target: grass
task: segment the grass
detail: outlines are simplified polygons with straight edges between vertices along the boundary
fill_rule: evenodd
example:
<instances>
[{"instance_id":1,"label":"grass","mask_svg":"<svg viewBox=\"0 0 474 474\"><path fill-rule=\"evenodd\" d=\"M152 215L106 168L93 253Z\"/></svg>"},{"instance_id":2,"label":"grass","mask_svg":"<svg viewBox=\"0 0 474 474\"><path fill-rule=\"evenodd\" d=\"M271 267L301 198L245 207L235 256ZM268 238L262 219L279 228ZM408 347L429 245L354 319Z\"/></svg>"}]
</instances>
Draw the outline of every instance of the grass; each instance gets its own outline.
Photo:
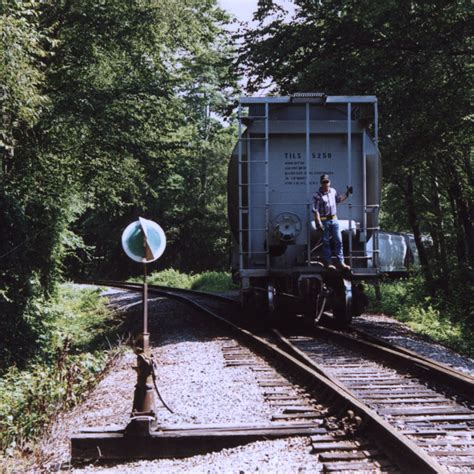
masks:
<instances>
[{"instance_id":1,"label":"grass","mask_svg":"<svg viewBox=\"0 0 474 474\"><path fill-rule=\"evenodd\" d=\"M381 282L381 292L382 298L380 302L376 301L374 288L369 287L368 291L371 304L368 311L390 315L403 322L416 332L429 337L434 340L463 354L472 357L474 353L474 335L472 329L465 321L455 320L452 314L449 314L449 304L426 295L422 279L418 275L411 278L395 281Z\"/></svg>"},{"instance_id":2,"label":"grass","mask_svg":"<svg viewBox=\"0 0 474 474\"><path fill-rule=\"evenodd\" d=\"M196 290L214 292L223 292L238 288L232 281L229 273L212 271L199 274L194 276L194 280L192 284L191 289Z\"/></svg>"},{"instance_id":3,"label":"grass","mask_svg":"<svg viewBox=\"0 0 474 474\"><path fill-rule=\"evenodd\" d=\"M225 272L209 271L198 274L188 274L182 273L177 270L171 268L158 272L154 272L148 276L148 282L151 284L167 286L179 288L213 292L225 292L237 288L237 287L232 281L230 273ZM133 278L129 281L141 282L141 278Z\"/></svg>"},{"instance_id":4,"label":"grass","mask_svg":"<svg viewBox=\"0 0 474 474\"><path fill-rule=\"evenodd\" d=\"M119 316L106 307L106 298L101 297L99 289L80 288L74 285L61 285L56 300L45 308L37 307L49 315L47 327L48 331L41 336L42 352L24 371L12 366L0 377L0 465L6 465L12 458L31 448L32 444L44 431L59 411L69 408L81 401L85 395L98 381L121 349L109 347L109 341L121 323Z\"/></svg>"},{"instance_id":5,"label":"grass","mask_svg":"<svg viewBox=\"0 0 474 474\"><path fill-rule=\"evenodd\" d=\"M94 350L109 345L109 339L114 336L122 321L116 314L107 307L108 299L101 296L102 288L80 288L71 284L64 284L61 288L59 297L55 309L57 316L54 322L55 329L58 333L60 341L68 338L71 342L71 349L74 353L89 350Z\"/></svg>"}]
</instances>

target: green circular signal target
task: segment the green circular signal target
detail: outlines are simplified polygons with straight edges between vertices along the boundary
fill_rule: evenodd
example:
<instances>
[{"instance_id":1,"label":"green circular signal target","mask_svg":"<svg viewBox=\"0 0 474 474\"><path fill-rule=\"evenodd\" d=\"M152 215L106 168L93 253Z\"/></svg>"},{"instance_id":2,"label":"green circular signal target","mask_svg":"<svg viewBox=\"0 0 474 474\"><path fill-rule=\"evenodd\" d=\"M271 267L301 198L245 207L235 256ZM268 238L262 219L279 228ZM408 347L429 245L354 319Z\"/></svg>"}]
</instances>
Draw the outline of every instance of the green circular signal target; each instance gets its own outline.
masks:
<instances>
[{"instance_id":1,"label":"green circular signal target","mask_svg":"<svg viewBox=\"0 0 474 474\"><path fill-rule=\"evenodd\" d=\"M156 222L149 220L140 217L137 221L133 222L126 227L122 234L122 246L128 257L137 262L144 263L150 263L158 259L164 252L166 245L166 237L164 231Z\"/></svg>"}]
</instances>

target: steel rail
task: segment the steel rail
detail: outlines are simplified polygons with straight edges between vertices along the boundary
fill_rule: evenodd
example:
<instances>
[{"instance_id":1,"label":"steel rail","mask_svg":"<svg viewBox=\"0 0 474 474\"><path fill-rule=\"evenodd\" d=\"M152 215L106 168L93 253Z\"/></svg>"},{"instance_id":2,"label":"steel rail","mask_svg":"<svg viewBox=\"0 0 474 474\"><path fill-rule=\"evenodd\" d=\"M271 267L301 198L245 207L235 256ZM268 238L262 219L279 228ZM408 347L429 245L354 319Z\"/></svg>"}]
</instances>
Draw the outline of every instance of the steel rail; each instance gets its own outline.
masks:
<instances>
[{"instance_id":1,"label":"steel rail","mask_svg":"<svg viewBox=\"0 0 474 474\"><path fill-rule=\"evenodd\" d=\"M331 339L344 345L344 347L354 347L367 353L368 352L388 360L406 369L415 370L423 370L425 377L430 377L430 381L434 381L450 387L470 401L474 401L474 377L451 368L431 359L427 358L407 349L397 346L368 334L362 331L350 328L358 337L345 332L338 331L326 328L318 327L314 330L318 336Z\"/></svg>"},{"instance_id":2,"label":"steel rail","mask_svg":"<svg viewBox=\"0 0 474 474\"><path fill-rule=\"evenodd\" d=\"M299 338L297 336L294 343L290 335L288 338L279 333L278 331L274 330L274 332L278 338L280 345L284 346L287 350L297 358L312 367L324 376L329 376L331 368L335 366L339 369L344 365L343 362L337 362L331 364L330 362L328 367L324 360L325 351L320 351L318 361L314 360L310 347L308 350L306 346L299 347ZM358 398L361 397L364 401L364 395L358 395L357 382L355 382L355 391L353 391L351 377L354 373L358 373L358 369L348 368L354 366L348 365L344 373L338 372L339 375L335 375L334 383L338 384L342 390L352 394ZM447 445L451 445L456 446L456 441L453 441L451 437L457 435L456 428L450 432L444 433L444 430L438 431L433 431L434 434L440 436L443 434L446 438L439 442L438 449L445 449L440 447ZM415 399L421 395L415 394L412 396L414 400L409 400L408 397L403 397L403 402L409 405L407 412L408 415L413 406L419 405L420 400ZM313 340L314 345L313 349L319 347L319 343L325 341L330 338L326 337L324 338L315 336ZM378 412L381 408L381 413L385 413L385 408L384 401L379 401L378 406L373 409ZM339 344L337 340L335 347L355 349L350 347L351 345L344 341L344 344ZM448 456L456 456L460 453L454 449L453 451L444 453ZM426 444L423 444L423 440L418 439L414 442L422 448L426 447ZM369 403L374 403L377 405L376 401L372 399L371 395L374 395L374 393L369 394L367 392ZM389 400L392 398L396 399L398 395L392 396L387 392L385 400ZM448 406L444 414L448 415L447 418L449 418L450 410ZM399 408L395 408L397 413L402 416L403 412ZM305 336L304 340L305 344L310 342L310 338ZM417 429L414 433L407 430L406 434L410 433L411 435L416 434ZM430 415L429 411L433 408L427 406L428 411L425 413ZM420 414L423 414L423 406L421 406ZM367 350L364 350L363 356L367 355ZM432 447L436 446L436 442L432 442ZM457 443L458 445L462 444L462 440ZM402 366L402 370L403 372L406 366ZM427 400L428 404L434 400ZM442 412L435 412L442 416ZM374 385L374 390L377 391L376 385ZM340 374L343 379L338 379ZM460 406L465 404L461 401ZM348 362L348 364L352 364L355 362ZM394 400L395 404L400 402ZM345 351L343 354L347 357ZM377 399L382 397L373 397ZM393 420L388 422L392 424ZM418 377L416 373L414 377ZM349 376L349 380L345 379ZM466 414L465 410L462 414ZM427 377L424 374L423 377ZM430 382L432 379L430 376ZM399 390L402 387L398 387ZM468 416L472 416L472 413Z\"/></svg>"},{"instance_id":3,"label":"steel rail","mask_svg":"<svg viewBox=\"0 0 474 474\"><path fill-rule=\"evenodd\" d=\"M301 362L277 346L228 320L201 304L185 296L180 295L173 292L154 289L153 292L167 296L199 309L228 327L239 337L247 342L251 347L272 360L276 359L280 362L291 367L291 374L299 373L303 380L309 378L312 385L316 384L323 390L330 393L333 398L339 402L345 411L352 410L361 417L365 429L372 434L375 442L382 444L384 450L396 464L405 469L420 472L432 472L443 473L447 472L442 466L429 456L412 441L407 437L395 429L374 411L346 390L342 391L340 385L335 383L306 364Z\"/></svg>"},{"instance_id":4,"label":"steel rail","mask_svg":"<svg viewBox=\"0 0 474 474\"><path fill-rule=\"evenodd\" d=\"M324 394L332 399L332 402L338 405L341 411L351 410L362 419L361 428L371 435L376 443L382 445L385 452L399 466L409 472L428 473L446 473L446 469L430 457L412 441L394 428L369 407L360 401L346 389L342 389L340 385L310 366L307 362L303 362L276 345L254 334L249 330L239 326L216 313L209 308L180 293L181 289L162 289L155 287L150 287L150 292L177 300L200 310L226 326L250 347L271 360L285 365L293 376L298 375L305 385L317 388L318 393ZM115 282L109 282L108 285L138 291L142 288L140 284L126 284ZM101 281L100 285L106 285L106 281ZM87 283L98 283L98 281L90 282Z\"/></svg>"},{"instance_id":5,"label":"steel rail","mask_svg":"<svg viewBox=\"0 0 474 474\"><path fill-rule=\"evenodd\" d=\"M344 343L345 347L350 346L367 351L388 359L397 364L402 364L404 368L423 370L433 380L449 386L470 401L474 401L474 377L464 373L405 348L395 345L375 336L369 334L357 328L351 327L345 332L324 328L319 326L315 328L316 334ZM239 302L225 296L207 292L156 285L149 285L150 288L154 288L158 290L175 292L192 295L198 295L211 298L240 306ZM108 280L96 280L92 281L81 281L81 283L93 283L108 286L112 286L134 290L142 288L142 284ZM351 335L350 332L356 335Z\"/></svg>"},{"instance_id":6,"label":"steel rail","mask_svg":"<svg viewBox=\"0 0 474 474\"><path fill-rule=\"evenodd\" d=\"M148 288L154 288L158 290L180 292L186 294L203 296L212 298L216 300L220 300L240 307L240 302L234 299L221 295L204 291L181 288L171 287L163 285L148 284ZM77 280L77 283L84 284L92 284L102 286L107 286L135 290L143 288L143 283L126 282L111 280Z\"/></svg>"},{"instance_id":7,"label":"steel rail","mask_svg":"<svg viewBox=\"0 0 474 474\"><path fill-rule=\"evenodd\" d=\"M460 375L474 383L474 377L466 373L458 371L447 365L429 358L421 355L409 349L387 341L377 336L375 336L360 329L352 327L349 327L349 331L366 340L388 348L396 350L396 351L418 359L418 360L426 362L438 367L454 375Z\"/></svg>"}]
</instances>

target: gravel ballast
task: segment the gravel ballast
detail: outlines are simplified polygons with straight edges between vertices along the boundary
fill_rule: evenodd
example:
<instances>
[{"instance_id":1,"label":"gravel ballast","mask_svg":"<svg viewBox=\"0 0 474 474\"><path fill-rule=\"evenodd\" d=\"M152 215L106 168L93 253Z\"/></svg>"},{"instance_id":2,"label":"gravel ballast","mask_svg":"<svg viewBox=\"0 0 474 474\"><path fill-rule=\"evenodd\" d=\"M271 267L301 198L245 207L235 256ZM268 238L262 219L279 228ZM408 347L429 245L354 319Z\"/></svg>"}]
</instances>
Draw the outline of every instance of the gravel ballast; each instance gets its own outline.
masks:
<instances>
[{"instance_id":1,"label":"gravel ballast","mask_svg":"<svg viewBox=\"0 0 474 474\"><path fill-rule=\"evenodd\" d=\"M463 356L448 348L440 344L435 342L429 338L418 334L412 330L409 326L392 317L381 314L364 314L354 318L352 322L353 326L386 340L386 341L413 351L421 355L432 359L458 370L474 376L474 359ZM239 297L238 291L229 291L221 294L238 301Z\"/></svg>"},{"instance_id":2,"label":"gravel ballast","mask_svg":"<svg viewBox=\"0 0 474 474\"><path fill-rule=\"evenodd\" d=\"M463 356L446 347L431 340L429 338L418 335L406 325L395 319L384 315L370 314L365 314L359 317L353 319L353 325L358 328L383 339L391 343L413 351L421 355L447 365L455 369L469 374L474 376L474 359Z\"/></svg>"},{"instance_id":3,"label":"gravel ballast","mask_svg":"<svg viewBox=\"0 0 474 474\"><path fill-rule=\"evenodd\" d=\"M263 390L259 385L251 368L244 366L226 366L222 348L232 342L222 331L189 307L163 298L149 298L151 343L157 366L158 384L162 397L175 413L170 413L157 402L157 414L159 422L166 425L183 424L236 424L269 423L274 410L263 398ZM53 470L70 469L74 472L245 472L253 471L274 472L320 472L321 466L317 461L317 456L311 454L310 440L306 437L254 442L247 445L183 459L168 459L126 462L112 465L90 465L75 467L69 466L69 438L82 427L125 425L130 415L136 375L132 369L137 357L129 351L119 358L110 372L96 387L85 402L67 414L61 415L52 428L50 435L42 441L40 448L42 463L36 468ZM108 295L117 307L135 309L140 299L125 292L110 291ZM137 313L138 322L141 316Z\"/></svg>"},{"instance_id":4,"label":"gravel ballast","mask_svg":"<svg viewBox=\"0 0 474 474\"><path fill-rule=\"evenodd\" d=\"M163 397L175 413L170 413L157 402L157 413L159 422L167 425L188 424L268 423L275 410L266 400L251 368L244 366L227 366L222 349L232 341L220 327L214 325L196 311L182 304L162 298L150 297L150 327L153 355L157 363L158 386ZM132 369L137 358L130 349L117 360L110 371L92 392L86 401L70 412L61 415L53 425L49 435L40 443L35 471L64 469L76 472L200 472L321 472L322 466L312 452L309 438L303 437L251 443L247 445L184 459L168 459L126 462L112 465L91 465L72 467L68 465L70 453L69 438L82 427L110 427L114 425L125 425L129 419L136 376ZM356 326L375 335L472 374L474 370L474 361L418 336L407 327L392 318L380 315L365 315L354 320ZM139 333L141 322L140 295L120 290L110 290L105 293L117 308L136 312L136 329Z\"/></svg>"}]
</instances>

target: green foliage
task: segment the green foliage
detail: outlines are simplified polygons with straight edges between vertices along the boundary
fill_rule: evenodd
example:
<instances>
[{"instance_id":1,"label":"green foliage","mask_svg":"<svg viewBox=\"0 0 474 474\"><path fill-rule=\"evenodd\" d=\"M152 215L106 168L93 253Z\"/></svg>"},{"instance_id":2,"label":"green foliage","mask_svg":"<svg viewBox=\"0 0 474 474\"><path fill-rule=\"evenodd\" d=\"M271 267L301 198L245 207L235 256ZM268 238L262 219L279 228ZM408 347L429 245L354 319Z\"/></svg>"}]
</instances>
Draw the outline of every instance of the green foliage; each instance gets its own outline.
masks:
<instances>
[{"instance_id":1,"label":"green foliage","mask_svg":"<svg viewBox=\"0 0 474 474\"><path fill-rule=\"evenodd\" d=\"M107 298L100 296L102 290L98 288L79 288L72 284L62 284L60 290L58 301L52 306L52 310L56 315L50 326L50 338L46 347L57 349L62 340L70 340L70 353L80 353L86 350L94 350L108 346L122 323L122 320L107 307Z\"/></svg>"},{"instance_id":2,"label":"green foliage","mask_svg":"<svg viewBox=\"0 0 474 474\"><path fill-rule=\"evenodd\" d=\"M224 217L226 164L233 143L234 129L225 128L220 119L235 88L235 79L231 71L230 51L226 43L222 25L226 18L214 1L189 0L176 9L173 1L165 0L158 6L152 2L136 4L116 1L101 5L91 1L79 4L66 15L81 16L81 23L72 22L60 31L65 37L62 54L57 56L56 72L50 78L65 93L58 103L58 112L52 120L66 124L60 143L62 149L67 141L79 142L75 149L79 161L89 161L83 183L91 190L89 207L74 228L94 250L80 253L85 265L73 265L68 261L73 277L78 271L98 274L128 275L137 267L125 257L120 249L119 236L126 225L140 215L159 221L168 234L168 249L162 260L165 267L172 265L186 271L196 271L225 265L227 258L226 222ZM195 258L197 247L201 251L199 260ZM81 42L81 50L74 46ZM109 28L101 27L105 21Z\"/></svg>"},{"instance_id":3,"label":"green foliage","mask_svg":"<svg viewBox=\"0 0 474 474\"><path fill-rule=\"evenodd\" d=\"M48 337L50 311L47 304L62 277L89 274L124 276L138 268L124 256L120 247L120 235L125 226L140 215L159 221L167 231L169 244L163 263L194 271L225 266L227 239L224 214L226 162L232 145L234 130L222 124L225 106L235 92L235 78L231 68L231 51L227 45L223 28L227 17L214 0L189 0L177 6L173 0L125 2L121 0L68 2L28 0L1 3L0 11L0 72L2 116L0 140L0 307L0 368L15 363L24 366ZM196 259L196 248L201 251L202 258Z\"/></svg>"},{"instance_id":4,"label":"green foliage","mask_svg":"<svg viewBox=\"0 0 474 474\"><path fill-rule=\"evenodd\" d=\"M0 379L0 452L4 451L6 455L13 455L16 449L23 449L27 447L30 441L39 436L52 419L59 411L74 406L91 387L96 383L98 375L105 369L109 354L104 352L90 353L72 356L66 350L58 352L55 365L33 364L23 371L13 367Z\"/></svg>"},{"instance_id":5,"label":"green foliage","mask_svg":"<svg viewBox=\"0 0 474 474\"><path fill-rule=\"evenodd\" d=\"M42 43L45 38L38 25L38 2L30 0L20 0L15 2L2 2L0 9L0 99L2 107L2 134L0 144L0 150L9 151L14 148L14 132L24 126L31 126L37 121L43 107L47 102L47 98L41 91L44 79L43 71L38 66L37 57L45 57L47 53Z\"/></svg>"},{"instance_id":6,"label":"green foliage","mask_svg":"<svg viewBox=\"0 0 474 474\"><path fill-rule=\"evenodd\" d=\"M41 182L34 185L29 182L27 169L21 169L21 177L14 172L15 166L24 164L19 160L17 151L19 144L30 141L32 128L37 122L48 104L48 99L42 88L44 84L44 73L40 58L47 58L47 52L44 46L45 36L39 25L38 2L20 0L16 2L2 2L0 9L0 103L2 111L0 122L0 227L2 237L0 241L0 334L0 367L15 360L20 364L34 352L34 342L42 328L41 320L33 320L32 298L41 298L51 290L49 278L57 272L56 262L51 254L47 256L52 271L44 272L40 261L35 260L35 255L42 246L47 251L56 247L55 239L57 227L53 226L50 232L46 232L49 222L46 218L40 227L35 225L36 219L41 219L36 205L41 198L33 198L34 190L23 190L37 186L41 190ZM25 214L29 211L36 215L30 218Z\"/></svg>"},{"instance_id":7,"label":"green foliage","mask_svg":"<svg viewBox=\"0 0 474 474\"><path fill-rule=\"evenodd\" d=\"M181 272L172 268L158 272L154 272L148 276L148 281L150 284L168 286L178 288L188 289L191 287L193 280L193 276ZM136 278L131 280L140 282L143 280Z\"/></svg>"},{"instance_id":8,"label":"green foliage","mask_svg":"<svg viewBox=\"0 0 474 474\"><path fill-rule=\"evenodd\" d=\"M149 275L148 280L150 284L167 286L171 287L197 290L213 292L221 292L231 290L236 288L232 281L229 273L225 272L210 271L197 274L186 274L172 268L158 272L154 272ZM129 281L142 283L142 279L138 277L129 279Z\"/></svg>"},{"instance_id":9,"label":"green foliage","mask_svg":"<svg viewBox=\"0 0 474 474\"><path fill-rule=\"evenodd\" d=\"M164 222L170 241L163 260L165 266L175 266L186 272L194 272L212 269L225 269L228 264L228 251L230 239L226 214L227 201L226 194L227 163L235 140L235 127L224 128L216 123L210 123L204 137L198 137L193 145L192 158L187 157L176 166L179 178L174 186L169 189L172 206L164 211Z\"/></svg>"},{"instance_id":10,"label":"green foliage","mask_svg":"<svg viewBox=\"0 0 474 474\"><path fill-rule=\"evenodd\" d=\"M415 331L451 348L469 356L473 355L474 332L471 323L472 319L468 317L458 320L452 315L458 314L456 307L454 310L449 302L440 297L433 298L427 295L426 283L421 276L414 276L413 278L396 281L386 281L381 284L381 292L382 298L380 302L376 302L374 289L369 287L369 299L372 303L368 311L387 314L394 317L405 323ZM464 312L468 309L470 303L464 302Z\"/></svg>"},{"instance_id":11,"label":"green foliage","mask_svg":"<svg viewBox=\"0 0 474 474\"><path fill-rule=\"evenodd\" d=\"M369 300L370 302L369 311L374 312L380 312L389 315L394 315L401 314L405 307L414 305L424 300L426 291L422 277L418 275L414 275L410 278L406 278L394 281L387 280L382 282L380 286L381 290L382 298L380 302L376 300L375 295L374 288L369 285Z\"/></svg>"},{"instance_id":12,"label":"green foliage","mask_svg":"<svg viewBox=\"0 0 474 474\"><path fill-rule=\"evenodd\" d=\"M37 356L25 369L21 370L16 367L11 367L0 377L0 451L6 456L14 455L17 449L26 449L32 441L40 435L59 411L76 405L94 385L119 349L101 350L109 344L108 338L115 343L116 331L121 322L119 318L105 306L105 299L100 296L100 290L83 288L79 289L72 285L65 285L60 288L54 305L44 305L41 309L42 315L47 317L48 331L43 332L41 340L41 351ZM37 299L35 305L40 306Z\"/></svg>"},{"instance_id":13,"label":"green foliage","mask_svg":"<svg viewBox=\"0 0 474 474\"><path fill-rule=\"evenodd\" d=\"M473 346L474 338L474 333L466 325L459 322L454 322L448 318L442 316L441 312L430 305L426 307L419 305L409 307L400 315L400 319L408 324L413 330L453 349L472 357L474 354Z\"/></svg>"},{"instance_id":14,"label":"green foliage","mask_svg":"<svg viewBox=\"0 0 474 474\"><path fill-rule=\"evenodd\" d=\"M14 361L20 367L24 367L28 360L40 350L41 338L48 337L48 323L54 315L46 300L37 274L33 274L28 280L23 273L10 280L3 293L0 306L3 310L3 316L0 320L0 373ZM24 291L19 295L13 294L19 287Z\"/></svg>"},{"instance_id":15,"label":"green foliage","mask_svg":"<svg viewBox=\"0 0 474 474\"><path fill-rule=\"evenodd\" d=\"M196 290L215 292L222 292L230 290L236 289L237 287L232 281L230 273L224 272L220 272L212 271L210 272L205 272L201 274L195 276L191 289Z\"/></svg>"}]
</instances>

